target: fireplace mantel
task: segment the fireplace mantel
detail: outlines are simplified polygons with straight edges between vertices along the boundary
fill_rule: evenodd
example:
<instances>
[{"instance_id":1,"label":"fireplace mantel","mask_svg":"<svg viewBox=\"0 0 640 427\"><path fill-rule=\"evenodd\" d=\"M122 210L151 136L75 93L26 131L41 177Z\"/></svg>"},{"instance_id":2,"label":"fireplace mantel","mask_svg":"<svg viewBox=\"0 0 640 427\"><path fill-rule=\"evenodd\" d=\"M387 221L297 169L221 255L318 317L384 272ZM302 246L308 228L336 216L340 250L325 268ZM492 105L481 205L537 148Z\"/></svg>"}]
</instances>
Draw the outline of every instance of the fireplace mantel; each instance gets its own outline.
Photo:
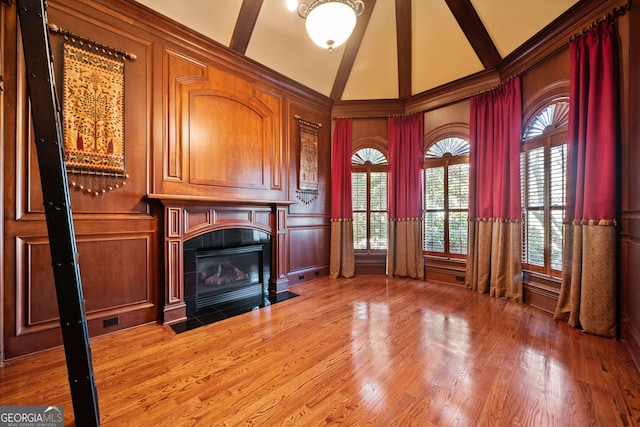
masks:
<instances>
[{"instance_id":1,"label":"fireplace mantel","mask_svg":"<svg viewBox=\"0 0 640 427\"><path fill-rule=\"evenodd\" d=\"M298 201L284 200L249 199L238 199L220 198L205 196L167 194L151 193L146 195L146 198L160 200L163 204L168 203L181 202L186 205L198 204L213 205L227 205L244 206L248 205L253 206L287 206L299 203Z\"/></svg>"},{"instance_id":2,"label":"fireplace mantel","mask_svg":"<svg viewBox=\"0 0 640 427\"><path fill-rule=\"evenodd\" d=\"M288 290L287 265L287 238L286 223L288 206L297 202L289 201L255 200L237 200L221 199L199 196L160 194L148 194L147 198L160 201L164 207L164 243L165 299L163 311L163 322L167 324L186 319L186 305L184 300L183 243L196 236L213 231L231 228L246 228L264 231L272 236L272 274L269 290L274 293Z\"/></svg>"}]
</instances>

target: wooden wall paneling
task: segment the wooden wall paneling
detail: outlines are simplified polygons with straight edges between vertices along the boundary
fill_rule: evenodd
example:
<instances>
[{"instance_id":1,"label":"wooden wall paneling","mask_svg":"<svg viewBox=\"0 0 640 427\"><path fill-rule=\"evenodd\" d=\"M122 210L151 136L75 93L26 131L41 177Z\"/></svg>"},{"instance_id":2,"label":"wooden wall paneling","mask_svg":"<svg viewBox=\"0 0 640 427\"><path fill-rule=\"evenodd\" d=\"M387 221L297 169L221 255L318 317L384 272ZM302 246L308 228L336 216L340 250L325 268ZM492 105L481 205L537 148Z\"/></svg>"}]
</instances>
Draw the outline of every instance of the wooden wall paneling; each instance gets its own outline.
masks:
<instances>
[{"instance_id":1,"label":"wooden wall paneling","mask_svg":"<svg viewBox=\"0 0 640 427\"><path fill-rule=\"evenodd\" d=\"M154 253L152 248L157 244L155 230L145 232L86 235L77 237L77 243L87 318L91 335L98 335L156 320L158 308L155 281L156 262L152 257ZM7 357L13 357L61 344L55 287L47 236L34 236L16 237L14 246L15 272L15 308L8 311L13 318L10 323L16 332L7 338ZM118 318L116 325L103 324L103 319Z\"/></svg>"},{"instance_id":2,"label":"wooden wall paneling","mask_svg":"<svg viewBox=\"0 0 640 427\"><path fill-rule=\"evenodd\" d=\"M163 309L163 323L169 323L186 318L186 305L184 301L183 288L183 235L185 228L183 217L183 209L178 206L166 206L164 211L166 232L165 236L164 251L165 291Z\"/></svg>"},{"instance_id":3,"label":"wooden wall paneling","mask_svg":"<svg viewBox=\"0 0 640 427\"><path fill-rule=\"evenodd\" d=\"M386 275L386 253L364 254L355 253L355 272L356 276L363 275Z\"/></svg>"},{"instance_id":4,"label":"wooden wall paneling","mask_svg":"<svg viewBox=\"0 0 640 427\"><path fill-rule=\"evenodd\" d=\"M288 157L288 199L297 203L290 205L289 215L330 215L331 189L331 157L332 123L328 109L313 108L313 106L303 104L300 100L291 100L287 102L286 122L288 131L287 153ZM306 205L296 197L299 181L300 153L300 133L299 124L295 116L298 116L308 121L322 125L318 130L318 197L313 203Z\"/></svg>"},{"instance_id":5,"label":"wooden wall paneling","mask_svg":"<svg viewBox=\"0 0 640 427\"><path fill-rule=\"evenodd\" d=\"M565 48L559 51L546 61L528 72L521 77L521 82L523 105L523 113L526 123L526 117L530 116L531 110L535 110L537 104L544 103L546 99L549 99L558 95L564 95L568 96L569 92L570 60L568 43Z\"/></svg>"},{"instance_id":6,"label":"wooden wall paneling","mask_svg":"<svg viewBox=\"0 0 640 427\"><path fill-rule=\"evenodd\" d=\"M71 192L85 300L90 334L99 334L156 320L158 311L157 272L157 240L154 233L157 220L148 214L148 206L143 196L148 191L149 147L148 107L151 95L148 80L150 65L148 58L150 43L142 39L115 31L97 20L88 19L85 15L64 8L60 10L54 7L49 9L50 21L66 30L136 54L136 60L125 61L125 166L130 173L127 185L99 197L92 197L77 191ZM23 199L28 201L24 215L28 216L41 212L41 197L36 159L31 136L19 142L25 142L27 165L27 173L18 172L16 176L26 176ZM52 47L56 55L57 87L62 101L62 51L64 39L61 35L51 34ZM47 281L31 273L28 285L35 290L28 295L42 295L36 288ZM136 234L145 229L151 230L138 240L128 233L126 238L118 238L117 231ZM118 317L118 325L106 327L99 318ZM126 108L135 104L143 108ZM109 234L95 236L102 231ZM30 297L33 304L38 298Z\"/></svg>"},{"instance_id":7,"label":"wooden wall paneling","mask_svg":"<svg viewBox=\"0 0 640 427\"><path fill-rule=\"evenodd\" d=\"M207 80L207 68L203 63L166 49L163 56L166 69L164 74L168 80L162 84L166 91L167 100L162 106L166 108L164 116L168 122L166 126L167 132L164 141L162 155L162 161L157 163L163 165L162 173L156 176L167 182L184 182L183 160L184 156L181 143L181 125L179 121L182 97L180 95L183 85L196 84ZM162 183L156 183L156 188L162 188Z\"/></svg>"},{"instance_id":8,"label":"wooden wall paneling","mask_svg":"<svg viewBox=\"0 0 640 427\"><path fill-rule=\"evenodd\" d=\"M288 123L288 189L287 193L289 200L297 202L289 206L287 214L288 245L289 249L288 256L289 260L287 273L289 286L321 276L328 275L330 243L331 185L331 141L333 128L329 109L316 108L296 99L290 99L287 105L286 119ZM311 204L305 204L296 197L299 181L300 149L300 133L299 126L296 116L322 125L318 130L318 196ZM306 233L313 235L312 239L298 238Z\"/></svg>"},{"instance_id":9,"label":"wooden wall paneling","mask_svg":"<svg viewBox=\"0 0 640 427\"><path fill-rule=\"evenodd\" d=\"M316 277L316 271L318 271L317 277L322 272L328 272L329 259L330 235L330 226L298 227L289 229L289 246L291 248L289 259L289 281L291 285Z\"/></svg>"},{"instance_id":10,"label":"wooden wall paneling","mask_svg":"<svg viewBox=\"0 0 640 427\"><path fill-rule=\"evenodd\" d=\"M103 20L94 17L84 11L72 8L68 2L63 4L55 2L48 7L49 22L78 35L135 55L136 59L124 61L124 71L125 91L124 96L125 168L129 176L125 186L97 197L92 197L79 191L71 191L71 200L74 212L125 212L148 213L148 206L143 196L148 192L148 182L150 139L150 120L152 60L152 45L150 41L138 35L125 32L112 26ZM30 163L29 187L25 190L29 197L29 212L42 212L41 196L33 145L30 140L28 144ZM54 59L54 67L56 75L56 84L60 102L63 103L63 52L64 36L50 31L50 37ZM69 180L73 181L73 175L69 175Z\"/></svg>"},{"instance_id":11,"label":"wooden wall paneling","mask_svg":"<svg viewBox=\"0 0 640 427\"><path fill-rule=\"evenodd\" d=\"M470 108L470 104L469 100L463 100L440 108L428 111L424 113L424 124L425 136L427 140L432 142L434 139L427 136L433 134L438 129L443 129L452 128L457 135L463 134L468 140L469 134Z\"/></svg>"},{"instance_id":12,"label":"wooden wall paneling","mask_svg":"<svg viewBox=\"0 0 640 427\"><path fill-rule=\"evenodd\" d=\"M276 207L274 214L274 233L272 236L273 251L272 268L272 282L270 286L270 291L275 293L286 291L289 285L287 274L289 262L288 257L289 253L289 249L287 234L287 208L281 207Z\"/></svg>"},{"instance_id":13,"label":"wooden wall paneling","mask_svg":"<svg viewBox=\"0 0 640 427\"><path fill-rule=\"evenodd\" d=\"M97 18L95 11L90 8L84 13L66 4L49 4L49 20L64 29L114 47L135 53L137 60L125 62L125 162L131 176L126 186L98 197L72 191L71 198L90 335L102 334L156 320L158 316L158 218L151 213L144 196L148 191L148 177L150 153L149 120L151 63L150 58L152 45L146 39L116 29ZM26 89L21 42L15 31L15 8L4 19L12 25L10 40L14 47L10 66L11 82L2 94L12 96L12 108L4 111L4 119L10 117L15 125L9 138L4 138L3 151L11 160L9 168L5 168L4 215L4 277L4 295L11 295L11 303L4 311L3 324L10 333L3 341L7 351L1 358L10 358L56 345L61 343L54 302L50 256L46 247L46 227ZM51 33L57 89L62 102L62 58L63 36ZM102 320L116 318L118 325L106 326ZM139 108L127 108L135 104Z\"/></svg>"},{"instance_id":14,"label":"wooden wall paneling","mask_svg":"<svg viewBox=\"0 0 640 427\"><path fill-rule=\"evenodd\" d=\"M265 135L265 140L268 145L265 149L269 154L270 164L264 165L270 173L270 182L268 182L270 190L280 190L282 195L286 194L283 181L284 177L284 170L285 154L283 137L286 124L283 112L283 100L281 95L270 89L256 85L255 90L255 98L263 104L270 112L275 113L269 118L272 120L270 133Z\"/></svg>"},{"instance_id":15,"label":"wooden wall paneling","mask_svg":"<svg viewBox=\"0 0 640 427\"><path fill-rule=\"evenodd\" d=\"M155 188L159 194L183 194L234 199L282 199L282 106L281 95L261 87L253 80L229 71L214 64L188 57L180 53L167 50L165 54L167 80L163 83L167 94L168 116L168 131L166 147L162 155L167 157L161 163L164 167L162 182L156 182Z\"/></svg>"},{"instance_id":16,"label":"wooden wall paneling","mask_svg":"<svg viewBox=\"0 0 640 427\"><path fill-rule=\"evenodd\" d=\"M353 120L352 129L352 153L366 146L373 146L381 151L386 155L388 155L388 148L387 143L388 139L387 135L388 127L388 121L386 117L382 118L377 118Z\"/></svg>"},{"instance_id":17,"label":"wooden wall paneling","mask_svg":"<svg viewBox=\"0 0 640 427\"><path fill-rule=\"evenodd\" d=\"M0 97L2 104L1 117L2 131L0 160L2 164L3 177L0 187L2 194L3 226L0 232L2 239L2 258L0 262L2 266L2 288L0 292L0 301L2 309L2 316L0 330L0 357L0 367L7 358L8 341L15 332L15 296L16 292L15 249L15 240L11 229L16 217L16 165L17 159L16 140L23 137L19 134L25 127L24 119L29 115L20 112L27 108L25 104L26 96L26 81L24 73L17 72L18 67L23 65L22 47L17 26L17 16L14 6L1 5L0 10L2 21L0 25L2 32L0 36L2 64L2 90Z\"/></svg>"},{"instance_id":18,"label":"wooden wall paneling","mask_svg":"<svg viewBox=\"0 0 640 427\"><path fill-rule=\"evenodd\" d=\"M620 276L621 284L622 337L626 342L636 366L640 371L640 261L640 202L640 170L637 166L640 162L640 92L640 26L640 9L632 6L625 16L627 24L627 43L622 38L623 56L626 55L628 67L624 75L622 92L627 108L622 119L623 127L623 140L621 156L621 176L623 184L621 192L622 217L620 222L621 250Z\"/></svg>"},{"instance_id":19,"label":"wooden wall paneling","mask_svg":"<svg viewBox=\"0 0 640 427\"><path fill-rule=\"evenodd\" d=\"M232 98L230 93L222 93L206 90L190 90L188 107L185 102L182 119L183 137L183 149L188 148L189 158L189 183L218 187L251 188L266 189L270 179L271 153L270 140L273 131L271 117L268 111L249 106Z\"/></svg>"},{"instance_id":20,"label":"wooden wall paneling","mask_svg":"<svg viewBox=\"0 0 640 427\"><path fill-rule=\"evenodd\" d=\"M6 38L6 34L10 26L11 21L7 16L8 5L2 4L0 7L0 140L5 141L5 116L4 112L9 109L5 105L4 87L5 71L5 60L4 56L7 48ZM0 316L0 369L3 365L5 357L4 346L4 316ZM5 307L4 290L5 283L4 280L4 274L0 273L0 307ZM0 212L4 212L4 197L5 193L4 184L4 178L0 183ZM5 254L4 241L4 225L0 230L0 253ZM5 159L3 147L0 146L0 170L5 170ZM0 272L5 272L4 255L0 260Z\"/></svg>"}]
</instances>

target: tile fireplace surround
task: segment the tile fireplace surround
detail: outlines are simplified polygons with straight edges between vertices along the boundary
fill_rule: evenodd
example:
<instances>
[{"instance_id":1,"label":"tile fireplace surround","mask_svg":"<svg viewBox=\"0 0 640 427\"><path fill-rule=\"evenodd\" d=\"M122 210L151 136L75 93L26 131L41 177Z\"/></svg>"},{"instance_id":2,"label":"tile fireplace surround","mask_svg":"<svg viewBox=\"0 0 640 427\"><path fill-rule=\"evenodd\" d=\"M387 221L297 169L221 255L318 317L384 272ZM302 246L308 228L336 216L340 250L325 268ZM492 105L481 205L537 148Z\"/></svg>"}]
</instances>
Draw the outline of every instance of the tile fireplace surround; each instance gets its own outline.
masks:
<instances>
[{"instance_id":1,"label":"tile fireplace surround","mask_svg":"<svg viewBox=\"0 0 640 427\"><path fill-rule=\"evenodd\" d=\"M271 276L269 286L269 293L280 293L288 290L287 265L286 215L288 206L294 202L285 201L221 200L192 196L184 196L157 194L150 194L147 198L159 200L164 208L164 262L165 298L163 310L163 323L168 324L185 320L187 316L184 290L183 251L184 242L190 239L212 231L234 228L242 228L262 231L270 235L272 244Z\"/></svg>"}]
</instances>

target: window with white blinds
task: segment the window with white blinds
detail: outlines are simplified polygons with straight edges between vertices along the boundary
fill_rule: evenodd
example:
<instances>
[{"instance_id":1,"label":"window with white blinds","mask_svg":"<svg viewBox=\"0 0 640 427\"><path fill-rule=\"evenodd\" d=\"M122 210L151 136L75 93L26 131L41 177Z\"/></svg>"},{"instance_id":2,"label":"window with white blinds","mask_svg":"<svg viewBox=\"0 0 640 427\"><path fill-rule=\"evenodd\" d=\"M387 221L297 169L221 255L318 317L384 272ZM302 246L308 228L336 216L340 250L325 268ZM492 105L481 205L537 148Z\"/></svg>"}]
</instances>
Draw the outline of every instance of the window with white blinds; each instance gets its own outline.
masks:
<instances>
[{"instance_id":1,"label":"window with white blinds","mask_svg":"<svg viewBox=\"0 0 640 427\"><path fill-rule=\"evenodd\" d=\"M383 153L373 148L364 148L357 151L352 157L352 182L353 226L354 250L362 252L368 252L383 251L387 249L388 236L387 193L387 160Z\"/></svg>"},{"instance_id":2,"label":"window with white blinds","mask_svg":"<svg viewBox=\"0 0 640 427\"><path fill-rule=\"evenodd\" d=\"M468 157L470 146L468 142L461 138L446 138L436 142L430 147L425 156L424 167L423 221L424 225L423 240L423 250L429 254L446 257L452 257L463 258L467 253L468 207L469 183L469 170Z\"/></svg>"},{"instance_id":3,"label":"window with white blinds","mask_svg":"<svg viewBox=\"0 0 640 427\"><path fill-rule=\"evenodd\" d=\"M566 141L566 128L568 121L568 103L560 101L546 107L533 117L525 129L522 146L521 165L523 224L523 267L528 270L558 277L561 275L563 255L563 223L565 211L566 173L567 150Z\"/></svg>"}]
</instances>

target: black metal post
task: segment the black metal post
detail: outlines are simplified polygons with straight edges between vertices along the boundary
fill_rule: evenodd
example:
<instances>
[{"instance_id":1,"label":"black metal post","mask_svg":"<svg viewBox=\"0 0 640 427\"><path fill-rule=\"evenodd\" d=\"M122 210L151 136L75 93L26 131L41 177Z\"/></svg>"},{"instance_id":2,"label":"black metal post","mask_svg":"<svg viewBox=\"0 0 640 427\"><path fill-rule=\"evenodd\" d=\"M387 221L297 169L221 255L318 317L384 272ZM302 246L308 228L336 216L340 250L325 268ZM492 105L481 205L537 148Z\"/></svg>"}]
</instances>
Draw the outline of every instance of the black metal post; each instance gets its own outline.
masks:
<instances>
[{"instance_id":1,"label":"black metal post","mask_svg":"<svg viewBox=\"0 0 640 427\"><path fill-rule=\"evenodd\" d=\"M60 108L56 92L46 10L44 0L16 0L21 28L36 144L49 240L68 375L76 425L81 426L100 426L97 392L93 370L83 295L70 202L66 168L63 156L63 138Z\"/></svg>"}]
</instances>

